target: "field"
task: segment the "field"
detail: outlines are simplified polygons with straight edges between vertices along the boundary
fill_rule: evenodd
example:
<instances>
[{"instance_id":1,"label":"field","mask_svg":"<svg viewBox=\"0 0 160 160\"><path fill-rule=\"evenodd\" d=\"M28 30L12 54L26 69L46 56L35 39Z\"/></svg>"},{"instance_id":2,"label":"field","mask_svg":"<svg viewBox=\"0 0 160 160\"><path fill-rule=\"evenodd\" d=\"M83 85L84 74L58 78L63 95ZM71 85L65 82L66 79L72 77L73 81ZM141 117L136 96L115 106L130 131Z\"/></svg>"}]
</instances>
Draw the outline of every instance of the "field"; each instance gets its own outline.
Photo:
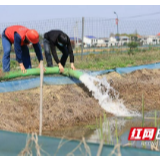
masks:
<instances>
[{"instance_id":1,"label":"field","mask_svg":"<svg viewBox=\"0 0 160 160\"><path fill-rule=\"evenodd\" d=\"M97 100L94 99L91 92L82 84L74 84L72 85L66 85L50 86L44 85L43 90L43 129L42 134L52 136L74 138L79 139L83 136L90 137L96 129L100 127L97 121L104 121L104 116L108 118L116 117L101 108ZM120 75L114 72L99 76L100 79L106 77L107 80L115 90L119 92L119 98L122 99L127 109L134 111L142 112L142 107L144 107L144 112L145 114L151 111L160 111L160 99L159 101L160 93L159 94L160 87L159 83L160 75L160 69L149 70L143 69L124 75ZM23 91L19 91L12 93L0 93L0 102L1 106L0 121L0 129L9 131L29 133L35 132L38 133L39 129L39 102L40 92L39 88ZM75 65L78 69L93 70L103 70L118 67L146 64L158 62L160 58L159 49L154 49L150 50L137 52L133 55L128 55L127 53L99 54L91 54L84 56L82 61L79 56L75 56ZM38 61L32 60L34 65L36 66ZM160 123L159 119L157 118L156 124L159 125ZM137 124L141 125L141 119ZM69 67L69 62L67 62L67 67ZM146 122L146 126L151 123ZM119 136L123 134L122 130L121 132ZM103 120L100 118L103 117Z\"/></svg>"},{"instance_id":2,"label":"field","mask_svg":"<svg viewBox=\"0 0 160 160\"><path fill-rule=\"evenodd\" d=\"M159 55L160 50L159 46L148 46L150 47L142 48L136 48L133 52L133 54L128 54L128 50L129 49L125 48L125 52L123 52L123 48L118 48L120 49L115 48L103 49L88 49L83 50L89 54L80 56L82 55L81 54L77 55L77 53L81 51L80 50L76 51L77 50L74 51L75 55L74 60L75 58L75 66L77 69L90 70L102 70L114 68L119 67L133 66L138 65L159 62L160 58L160 53ZM30 53L32 58L31 60L32 62L32 67L37 67L38 65L38 61L35 55L36 54L31 51ZM18 64L15 60L11 60L11 70L15 70L19 69L19 65ZM70 62L69 57L66 64L66 68L70 67ZM44 62L44 66L46 66L46 61L45 56L43 51ZM11 54L11 59L15 59L15 53ZM57 67L57 65L53 59L53 65ZM2 58L2 54L0 54L0 58ZM2 65L0 62L0 67L2 67ZM96 55L95 52L99 52ZM58 54L60 55L59 51Z\"/></svg>"}]
</instances>

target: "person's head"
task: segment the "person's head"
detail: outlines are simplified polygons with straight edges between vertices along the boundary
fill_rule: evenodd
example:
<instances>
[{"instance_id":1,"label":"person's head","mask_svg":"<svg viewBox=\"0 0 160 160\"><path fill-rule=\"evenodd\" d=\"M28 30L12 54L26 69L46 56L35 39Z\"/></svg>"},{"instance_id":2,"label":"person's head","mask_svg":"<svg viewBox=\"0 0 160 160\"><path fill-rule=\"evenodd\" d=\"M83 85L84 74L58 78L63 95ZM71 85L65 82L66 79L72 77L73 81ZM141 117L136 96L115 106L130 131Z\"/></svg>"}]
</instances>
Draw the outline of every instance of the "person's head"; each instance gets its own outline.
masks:
<instances>
[{"instance_id":1,"label":"person's head","mask_svg":"<svg viewBox=\"0 0 160 160\"><path fill-rule=\"evenodd\" d=\"M67 35L66 35L62 33L58 36L57 41L60 46L65 46L67 43Z\"/></svg>"},{"instance_id":2,"label":"person's head","mask_svg":"<svg viewBox=\"0 0 160 160\"><path fill-rule=\"evenodd\" d=\"M35 44L39 42L39 35L37 31L33 29L31 29L27 31L26 36L27 39L30 43Z\"/></svg>"}]
</instances>

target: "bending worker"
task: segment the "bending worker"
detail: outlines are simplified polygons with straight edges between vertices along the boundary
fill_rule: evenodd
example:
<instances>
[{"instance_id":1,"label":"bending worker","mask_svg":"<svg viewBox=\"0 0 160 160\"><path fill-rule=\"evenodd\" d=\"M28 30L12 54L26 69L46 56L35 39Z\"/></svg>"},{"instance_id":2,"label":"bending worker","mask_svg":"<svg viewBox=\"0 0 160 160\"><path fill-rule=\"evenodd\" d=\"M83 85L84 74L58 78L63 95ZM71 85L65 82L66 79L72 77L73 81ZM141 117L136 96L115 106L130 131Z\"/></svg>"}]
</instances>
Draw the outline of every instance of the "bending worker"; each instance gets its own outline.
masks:
<instances>
[{"instance_id":1,"label":"bending worker","mask_svg":"<svg viewBox=\"0 0 160 160\"><path fill-rule=\"evenodd\" d=\"M68 57L68 55L70 55L70 59L71 67L74 71L75 70L74 63L74 58L73 51L72 49L70 40L68 36L63 32L59 30L52 30L44 34L44 39L43 41L44 45L45 55L47 63L47 67L52 67L53 65L52 58L53 55L54 60L55 60L59 67L60 72L63 72L66 61ZM62 53L62 56L60 60L58 58L56 50L56 46ZM50 50L51 48L51 54ZM51 57L51 55L52 52L52 55Z\"/></svg>"},{"instance_id":2,"label":"bending worker","mask_svg":"<svg viewBox=\"0 0 160 160\"><path fill-rule=\"evenodd\" d=\"M39 35L37 31L32 29L29 29L23 26L17 25L15 25L13 26L8 27L3 31L2 36L2 41L3 49L4 53L2 61L3 67L3 71L6 72L10 71L10 59L11 45L14 44L14 48L16 56L16 60L17 60L23 73L27 71L25 70L31 68L31 61L29 51L28 44L32 43L34 49L39 62L43 59L41 47L39 43Z\"/></svg>"}]
</instances>

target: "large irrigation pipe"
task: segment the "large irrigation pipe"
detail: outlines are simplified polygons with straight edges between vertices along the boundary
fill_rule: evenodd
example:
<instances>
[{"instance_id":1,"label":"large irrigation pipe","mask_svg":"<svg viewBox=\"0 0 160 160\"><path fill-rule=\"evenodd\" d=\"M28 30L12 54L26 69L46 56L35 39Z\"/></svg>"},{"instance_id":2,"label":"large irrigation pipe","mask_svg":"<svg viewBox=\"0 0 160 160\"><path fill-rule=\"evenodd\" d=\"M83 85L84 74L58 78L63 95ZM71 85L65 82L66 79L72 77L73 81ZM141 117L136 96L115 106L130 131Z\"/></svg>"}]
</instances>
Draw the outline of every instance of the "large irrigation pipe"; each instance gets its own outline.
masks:
<instances>
[{"instance_id":1,"label":"large irrigation pipe","mask_svg":"<svg viewBox=\"0 0 160 160\"><path fill-rule=\"evenodd\" d=\"M26 73L22 73L19 69L19 71L14 71L13 73L13 71L5 73L4 74L1 78L0 76L0 80L7 80L17 78L23 77L34 76L39 76L40 74L40 69L38 68L34 68L32 69L28 69ZM79 79L80 77L83 73L79 71L70 69L64 68L64 72L61 74L69 77L75 77L73 78ZM60 74L59 69L58 67L46 67L45 70L44 75Z\"/></svg>"}]
</instances>

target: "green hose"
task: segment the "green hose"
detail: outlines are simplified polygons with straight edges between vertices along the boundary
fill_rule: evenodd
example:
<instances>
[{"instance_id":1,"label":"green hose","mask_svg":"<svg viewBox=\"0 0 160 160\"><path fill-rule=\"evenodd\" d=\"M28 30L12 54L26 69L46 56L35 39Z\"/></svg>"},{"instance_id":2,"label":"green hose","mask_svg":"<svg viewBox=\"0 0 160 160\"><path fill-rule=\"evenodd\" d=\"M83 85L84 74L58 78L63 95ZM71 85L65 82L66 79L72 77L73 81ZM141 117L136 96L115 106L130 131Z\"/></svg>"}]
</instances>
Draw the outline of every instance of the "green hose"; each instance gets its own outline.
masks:
<instances>
[{"instance_id":1,"label":"green hose","mask_svg":"<svg viewBox=\"0 0 160 160\"><path fill-rule=\"evenodd\" d=\"M40 74L40 69L38 68L34 68L32 69L28 69L26 73L22 73L22 71L18 70L20 71L17 71L5 73L4 74L1 78L0 76L0 80L7 80L17 78L23 77L34 76L39 76ZM79 79L80 77L83 73L79 71L66 68L64 68L64 72L61 74L63 75L70 77L73 77ZM49 68L44 68L47 70L44 72L44 76L45 75L60 74L59 72L59 68L57 67L51 67Z\"/></svg>"}]
</instances>

